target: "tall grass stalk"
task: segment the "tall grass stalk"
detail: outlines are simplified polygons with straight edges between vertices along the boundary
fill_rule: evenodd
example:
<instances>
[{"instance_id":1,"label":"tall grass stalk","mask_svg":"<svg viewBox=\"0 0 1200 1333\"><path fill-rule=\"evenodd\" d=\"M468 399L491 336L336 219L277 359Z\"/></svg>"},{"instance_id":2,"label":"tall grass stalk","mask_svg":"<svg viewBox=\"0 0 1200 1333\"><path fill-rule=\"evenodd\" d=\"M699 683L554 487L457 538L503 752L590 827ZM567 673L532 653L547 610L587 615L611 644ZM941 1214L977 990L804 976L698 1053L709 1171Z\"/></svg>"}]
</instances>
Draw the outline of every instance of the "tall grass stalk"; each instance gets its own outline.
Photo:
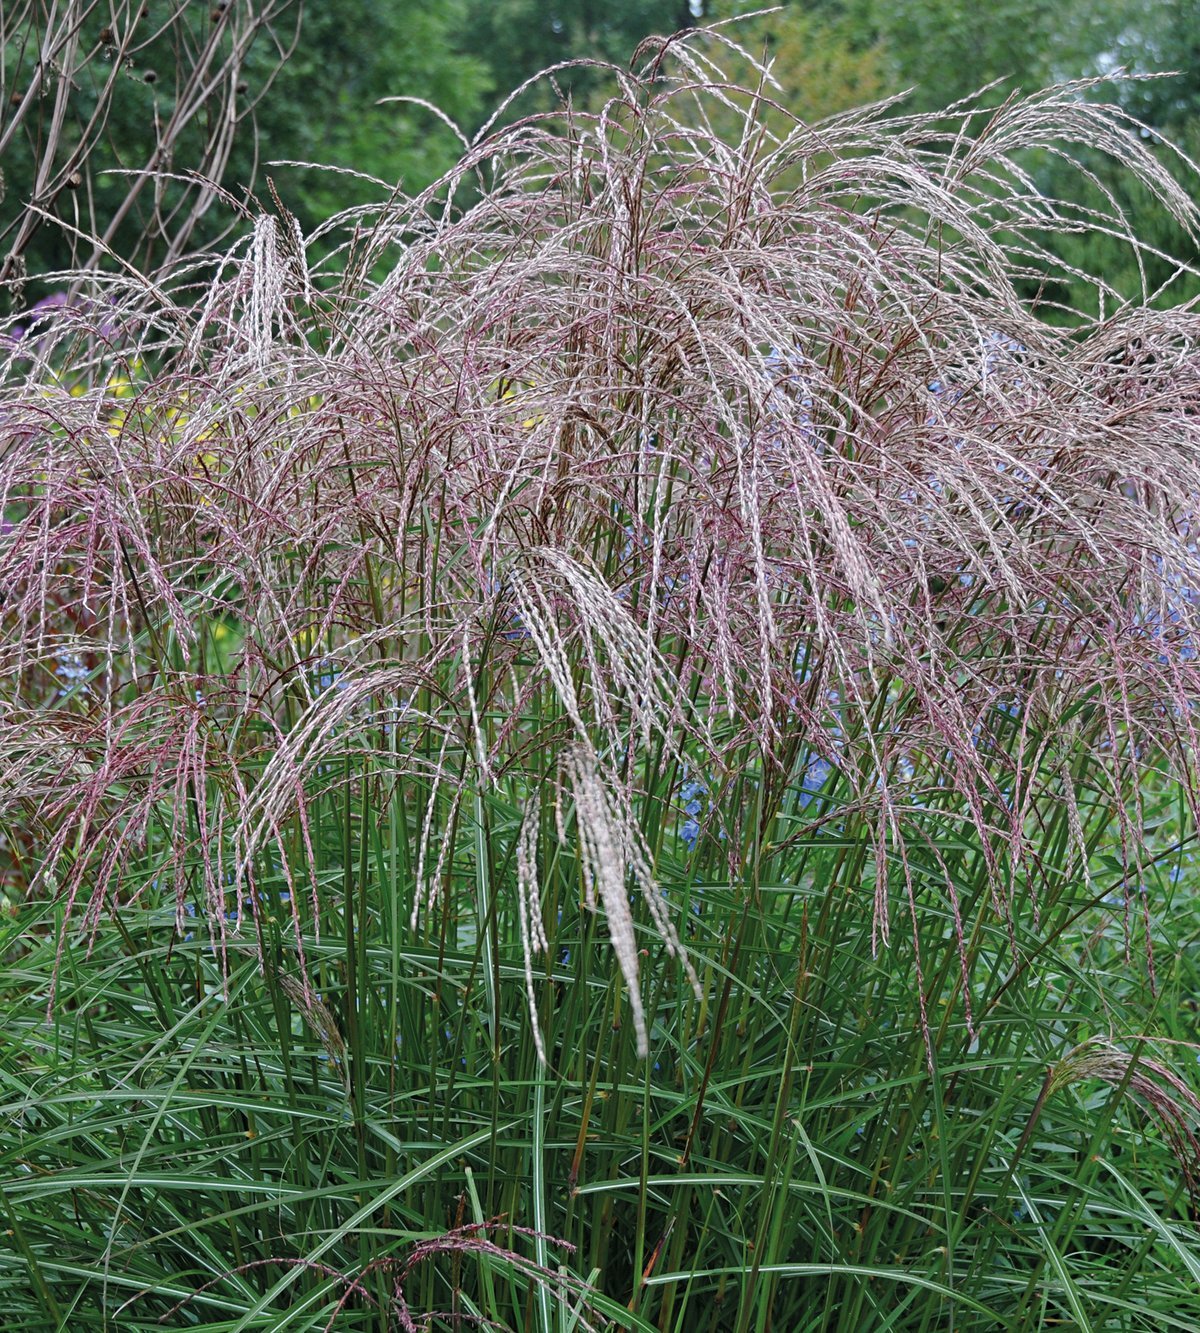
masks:
<instances>
[{"instance_id":1,"label":"tall grass stalk","mask_svg":"<svg viewBox=\"0 0 1200 1333\"><path fill-rule=\"evenodd\" d=\"M0 404L0 811L8 902L0 1059L1 1305L14 1328L701 1330L1192 1329L1200 1322L1194 1011L1197 635L1198 317L1108 301L1102 321L1047 322L1034 294L1057 229L1124 227L1036 193L1026 155L1083 145L1115 156L1189 229L1196 209L1127 123L1074 86L934 120L888 105L805 126L719 77L716 39L650 47L601 111L528 120L480 138L437 188L331 221L315 272L289 216L263 216L245 246L63 307L8 348Z\"/></svg>"}]
</instances>

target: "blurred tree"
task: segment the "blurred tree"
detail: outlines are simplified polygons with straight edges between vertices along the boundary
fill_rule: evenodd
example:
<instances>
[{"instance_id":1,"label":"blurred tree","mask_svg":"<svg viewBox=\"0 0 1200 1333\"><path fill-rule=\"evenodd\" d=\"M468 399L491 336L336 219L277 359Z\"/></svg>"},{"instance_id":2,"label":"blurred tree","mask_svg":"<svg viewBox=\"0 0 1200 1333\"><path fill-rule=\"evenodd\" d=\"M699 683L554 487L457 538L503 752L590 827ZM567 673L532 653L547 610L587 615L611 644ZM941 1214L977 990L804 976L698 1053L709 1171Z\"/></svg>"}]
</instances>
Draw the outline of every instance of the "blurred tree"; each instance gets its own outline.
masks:
<instances>
[{"instance_id":1,"label":"blurred tree","mask_svg":"<svg viewBox=\"0 0 1200 1333\"><path fill-rule=\"evenodd\" d=\"M1158 141L1164 135L1195 157L1200 150L1200 0L995 0L985 6L954 0L787 0L781 11L730 30L746 46L769 55L789 108L809 120L891 93L911 89L906 108L934 111L1000 81L984 101L992 106L1018 86L1028 91L1060 81L1128 71L1136 75L1181 70L1181 76L1143 81L1118 78L1088 94L1097 100L1114 102L1146 125L1141 137L1169 167L1174 154ZM1152 297L1163 306L1200 292L1200 283L1151 250L1200 264L1197 247L1123 169L1083 148L1070 160L1048 153L1026 155L1025 163L1045 195L1070 201L1081 208L1076 232L1056 235L1050 244L1066 265L1104 274L1116 291L1129 298ZM1114 204L1124 210L1131 230L1149 250L1139 259L1129 241L1092 227L1082 209L1109 210ZM1029 294L1050 303L1073 307L1080 298L1070 281L1029 281ZM726 17L755 8L752 0L715 0L716 17Z\"/></svg>"},{"instance_id":2,"label":"blurred tree","mask_svg":"<svg viewBox=\"0 0 1200 1333\"><path fill-rule=\"evenodd\" d=\"M1093 97L1118 104L1142 125L1134 131L1170 171L1182 165L1173 145L1194 159L1200 151L1200 0L1151 0L1147 3L1115 2L1108 7L1104 42L1096 45L1083 72L1114 74L1114 82L1094 91ZM1084 226L1072 240L1059 242L1064 258L1090 271L1102 273L1126 299L1150 299L1163 307L1200 295L1200 276L1180 270L1175 258L1200 269L1200 246L1127 174L1096 154L1082 153L1078 163L1092 173L1095 181L1065 181L1070 165L1054 158L1042 162L1037 177L1049 195L1068 192L1090 207L1109 209L1115 201L1146 250L1139 261L1128 243L1094 228ZM1193 179L1180 170L1181 179Z\"/></svg>"},{"instance_id":3,"label":"blurred tree","mask_svg":"<svg viewBox=\"0 0 1200 1333\"><path fill-rule=\"evenodd\" d=\"M787 5L776 12L748 18L724 31L756 59L771 63L772 75L783 88L785 102L791 112L808 122L880 99L893 91L893 78L882 43L851 6L818 0L814 3ZM742 0L712 0L713 16L722 19L751 14L759 7Z\"/></svg>"},{"instance_id":4,"label":"blurred tree","mask_svg":"<svg viewBox=\"0 0 1200 1333\"><path fill-rule=\"evenodd\" d=\"M15 281L17 305L44 294L36 275L89 262L96 254L86 237L94 235L124 261L147 267L213 241L238 219L208 183L220 185L236 199L262 184L262 161L276 158L329 163L382 179L384 189L343 174L271 168L284 201L308 229L341 207L382 196L398 181L409 191L426 185L454 161L460 149L454 135L433 113L414 106L377 103L396 93L428 100L468 126L478 117L489 75L485 65L456 46L465 22L465 0L330 0L302 5L299 0L215 0L181 5L177 0L120 0L103 8L83 0L13 0L0 23L0 276Z\"/></svg>"},{"instance_id":5,"label":"blurred tree","mask_svg":"<svg viewBox=\"0 0 1200 1333\"><path fill-rule=\"evenodd\" d=\"M1028 92L1059 80L1094 71L1098 57L1110 47L1121 27L1128 0L990 0L985 5L965 0L849 0L876 39L884 43L897 87L913 87L911 105L918 110L934 110L971 95L985 84L1001 79L1006 92L1018 86Z\"/></svg>"},{"instance_id":6,"label":"blurred tree","mask_svg":"<svg viewBox=\"0 0 1200 1333\"><path fill-rule=\"evenodd\" d=\"M298 7L293 0L263 0L253 5L220 0L183 6L175 0L116 0L103 6L85 0L13 0L0 10L0 280L14 281L19 299L23 274L88 262L107 246L130 262L148 264L181 253L212 229L214 193L205 182L226 179L236 150L248 137L256 92L249 75L253 55L259 89L269 83L293 41ZM87 240L91 234L103 238L99 252Z\"/></svg>"},{"instance_id":7,"label":"blurred tree","mask_svg":"<svg viewBox=\"0 0 1200 1333\"><path fill-rule=\"evenodd\" d=\"M379 101L391 97L412 97L432 104L468 132L478 120L495 77L484 59L467 51L467 0L330 0L305 7L301 42L258 109L257 119L264 160L291 159L347 169L414 193L431 182L457 160L462 148L452 131L433 113L415 104ZM267 167L287 205L297 213L306 229L342 208L387 197L379 187L349 175L322 171ZM242 179L250 177L250 162L237 164Z\"/></svg>"},{"instance_id":8,"label":"blurred tree","mask_svg":"<svg viewBox=\"0 0 1200 1333\"><path fill-rule=\"evenodd\" d=\"M1122 103L1130 113L1178 142L1196 145L1200 138L1200 0L1159 0L1143 6L1129 5L1107 56L1108 63L1136 75L1168 74L1173 76L1145 82L1127 82L1122 91Z\"/></svg>"},{"instance_id":9,"label":"blurred tree","mask_svg":"<svg viewBox=\"0 0 1200 1333\"><path fill-rule=\"evenodd\" d=\"M637 47L647 36L668 34L702 24L711 16L712 0L468 0L464 48L488 63L497 93L503 96L540 71L562 61L592 59L626 66ZM576 98L584 97L603 80L595 73L581 68L562 72L555 77L559 87ZM553 91L544 84L523 98L513 114L526 113L552 104Z\"/></svg>"}]
</instances>

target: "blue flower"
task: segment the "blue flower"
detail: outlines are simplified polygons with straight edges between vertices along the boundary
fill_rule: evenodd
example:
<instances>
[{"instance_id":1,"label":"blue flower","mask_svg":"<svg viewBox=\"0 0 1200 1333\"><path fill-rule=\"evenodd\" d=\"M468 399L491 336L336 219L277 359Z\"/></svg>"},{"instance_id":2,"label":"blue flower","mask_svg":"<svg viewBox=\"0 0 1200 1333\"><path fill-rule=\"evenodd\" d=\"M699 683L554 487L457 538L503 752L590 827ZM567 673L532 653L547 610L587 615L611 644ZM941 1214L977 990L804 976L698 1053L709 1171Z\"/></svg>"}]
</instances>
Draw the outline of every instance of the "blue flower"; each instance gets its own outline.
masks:
<instances>
[{"instance_id":1,"label":"blue flower","mask_svg":"<svg viewBox=\"0 0 1200 1333\"><path fill-rule=\"evenodd\" d=\"M317 675L316 679L318 690L323 692L332 688L343 690L347 688L347 683L341 676L342 669L339 663L327 658L317 663L316 669Z\"/></svg>"},{"instance_id":2,"label":"blue flower","mask_svg":"<svg viewBox=\"0 0 1200 1333\"><path fill-rule=\"evenodd\" d=\"M506 640L513 641L528 639L530 634L519 613L514 610L508 613L502 635ZM509 597L511 590L499 576L486 574L482 584L482 591L485 596L502 601Z\"/></svg>"},{"instance_id":3,"label":"blue flower","mask_svg":"<svg viewBox=\"0 0 1200 1333\"><path fill-rule=\"evenodd\" d=\"M55 656L56 663L55 674L66 683L58 690L58 698L66 697L75 692L87 693L86 681L90 673L80 654L74 651L60 650Z\"/></svg>"},{"instance_id":4,"label":"blue flower","mask_svg":"<svg viewBox=\"0 0 1200 1333\"><path fill-rule=\"evenodd\" d=\"M821 756L817 755L810 758L806 766L802 780L799 798L801 808L806 808L814 796L823 790L833 770L833 765Z\"/></svg>"},{"instance_id":5,"label":"blue flower","mask_svg":"<svg viewBox=\"0 0 1200 1333\"><path fill-rule=\"evenodd\" d=\"M986 334L983 341L983 364L985 376L994 372L998 366L1027 350L1019 341L993 330ZM1016 387L1020 387L1021 381L1017 380Z\"/></svg>"},{"instance_id":6,"label":"blue flower","mask_svg":"<svg viewBox=\"0 0 1200 1333\"><path fill-rule=\"evenodd\" d=\"M699 819L705 808L704 797L708 796L708 788L704 783L690 778L681 785L679 793L683 811L688 817L679 828L679 837L693 851L702 831Z\"/></svg>"},{"instance_id":7,"label":"blue flower","mask_svg":"<svg viewBox=\"0 0 1200 1333\"><path fill-rule=\"evenodd\" d=\"M503 632L503 637L509 641L518 641L530 638L530 634L518 612L513 612L508 622L508 627Z\"/></svg>"}]
</instances>

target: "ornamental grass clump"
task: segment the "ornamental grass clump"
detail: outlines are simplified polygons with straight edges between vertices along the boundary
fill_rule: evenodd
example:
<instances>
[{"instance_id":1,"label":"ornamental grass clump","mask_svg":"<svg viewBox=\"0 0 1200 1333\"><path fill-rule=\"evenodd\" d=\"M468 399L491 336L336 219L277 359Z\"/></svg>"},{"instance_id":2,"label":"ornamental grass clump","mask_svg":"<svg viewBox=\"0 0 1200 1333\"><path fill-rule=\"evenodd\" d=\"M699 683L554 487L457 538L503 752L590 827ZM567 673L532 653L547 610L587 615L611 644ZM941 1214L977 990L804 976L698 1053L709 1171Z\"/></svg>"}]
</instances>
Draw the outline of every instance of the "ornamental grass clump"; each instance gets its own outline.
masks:
<instances>
[{"instance_id":1,"label":"ornamental grass clump","mask_svg":"<svg viewBox=\"0 0 1200 1333\"><path fill-rule=\"evenodd\" d=\"M10 996L0 1167L15 1251L0 1261L4 1308L54 1324L268 1328L749 1329L1195 1327L1200 1249L1192 1222L1196 1062L1143 1063L1143 1041L1194 1039L1190 852L1196 817L1200 318L1123 301L1099 276L1063 271L1050 243L1064 229L1125 227L1038 193L1037 152L1114 156L1190 232L1199 221L1188 193L1091 84L919 118L890 103L809 126L716 72L713 39L648 45L603 105L483 131L438 186L339 217L308 239L281 209L239 247L151 277L116 277L7 344L0 402L0 829L15 918L2 927ZM1095 295L1099 321L1040 304L1048 279Z\"/></svg>"}]
</instances>

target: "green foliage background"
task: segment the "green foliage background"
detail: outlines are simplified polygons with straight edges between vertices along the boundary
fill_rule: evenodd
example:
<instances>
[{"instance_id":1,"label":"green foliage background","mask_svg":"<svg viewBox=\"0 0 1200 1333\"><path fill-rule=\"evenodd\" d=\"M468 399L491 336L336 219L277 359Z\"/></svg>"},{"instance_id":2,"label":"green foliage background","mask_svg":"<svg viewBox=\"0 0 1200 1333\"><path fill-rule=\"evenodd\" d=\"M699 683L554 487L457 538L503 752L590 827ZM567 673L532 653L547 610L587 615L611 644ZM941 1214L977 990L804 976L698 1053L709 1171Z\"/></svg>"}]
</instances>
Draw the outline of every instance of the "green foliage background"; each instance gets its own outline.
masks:
<instances>
[{"instance_id":1,"label":"green foliage background","mask_svg":"<svg viewBox=\"0 0 1200 1333\"><path fill-rule=\"evenodd\" d=\"M261 39L251 54L244 95L252 104L222 182L235 198L263 185L264 161L292 160L342 168L341 172L269 168L285 202L309 231L339 208L377 199L383 188L346 171L415 192L447 171L461 149L453 133L428 110L380 99L401 96L429 101L471 135L513 88L546 66L575 59L627 63L643 38L759 10L750 0L450 0L435 5L427 0L334 0L302 7L299 41L280 71L275 67L289 34ZM1055 80L1127 70L1135 74L1182 71L1170 80L1117 83L1108 93L1148 126L1192 152L1200 145L1200 5L1193 0L1064 0L1004 0L981 6L955 0L814 0L736 26L729 32L757 54L769 54L788 106L812 120L907 88L913 110L938 109L1000 79L995 99L1019 84L1026 92ZM141 167L151 151L154 118L171 112L169 89L144 83L145 70L172 57L149 50L122 82L111 117L111 133L96 162L95 211L101 221L117 206L127 182L111 170ZM1141 284L1122 247L1082 227L1064 258L1111 274L1117 287L1133 295ZM1139 233L1166 251L1195 253L1153 207L1100 169L1099 186L1115 189ZM12 144L3 163L6 189L0 203L0 235L30 196L34 144L28 135ZM35 238L26 258L34 276L72 262L71 238L47 226ZM605 76L597 67L562 71L557 80L562 91L583 104L602 96ZM506 119L544 108L551 94L544 84L511 105ZM210 241L238 219L219 206L206 219L198 239ZM145 218L135 210L116 249L128 255L136 251ZM30 59L13 33L3 49L11 79ZM1053 195L1067 167L1048 159L1037 166ZM72 109L81 122L88 115L91 92L82 84ZM1165 264L1146 275L1151 291L1172 275ZM69 222L74 201L61 195L52 207ZM1193 289L1177 282L1162 300L1170 304ZM176 154L179 169L198 146L194 137ZM1048 296L1069 305L1074 294L1061 289ZM104 17L97 11L87 22L98 31ZM32 285L30 300L47 289Z\"/></svg>"}]
</instances>

